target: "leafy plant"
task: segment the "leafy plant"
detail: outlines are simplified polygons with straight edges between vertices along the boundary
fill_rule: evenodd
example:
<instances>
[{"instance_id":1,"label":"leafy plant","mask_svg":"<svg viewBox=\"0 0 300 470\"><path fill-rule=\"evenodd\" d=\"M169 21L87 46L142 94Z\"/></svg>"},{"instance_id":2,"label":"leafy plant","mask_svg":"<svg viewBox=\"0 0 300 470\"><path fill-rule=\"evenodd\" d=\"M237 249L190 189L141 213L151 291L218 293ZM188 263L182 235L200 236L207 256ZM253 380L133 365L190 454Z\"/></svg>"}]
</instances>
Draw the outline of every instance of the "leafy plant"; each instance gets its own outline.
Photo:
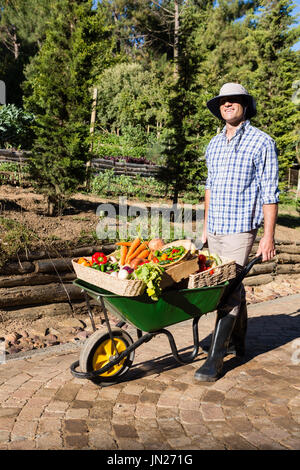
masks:
<instances>
[{"instance_id":1,"label":"leafy plant","mask_svg":"<svg viewBox=\"0 0 300 470\"><path fill-rule=\"evenodd\" d=\"M2 148L6 147L21 148L25 150L31 148L34 136L32 126L35 122L35 118L33 114L15 106L14 104L9 104L0 107L0 145Z\"/></svg>"},{"instance_id":2,"label":"leafy plant","mask_svg":"<svg viewBox=\"0 0 300 470\"><path fill-rule=\"evenodd\" d=\"M160 285L164 269L155 264L150 262L140 266L135 270L135 274L138 279L142 280L146 283L147 287L147 293L152 300L158 301L160 295L162 291Z\"/></svg>"}]
</instances>

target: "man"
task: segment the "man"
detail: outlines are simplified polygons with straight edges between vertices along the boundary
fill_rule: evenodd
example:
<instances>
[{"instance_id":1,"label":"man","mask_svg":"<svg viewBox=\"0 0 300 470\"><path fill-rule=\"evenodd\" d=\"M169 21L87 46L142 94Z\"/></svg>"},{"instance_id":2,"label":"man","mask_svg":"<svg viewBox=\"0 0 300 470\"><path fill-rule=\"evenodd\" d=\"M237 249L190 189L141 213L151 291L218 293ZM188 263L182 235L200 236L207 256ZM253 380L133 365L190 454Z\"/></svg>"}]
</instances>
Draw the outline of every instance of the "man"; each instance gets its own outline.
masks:
<instances>
[{"instance_id":1,"label":"man","mask_svg":"<svg viewBox=\"0 0 300 470\"><path fill-rule=\"evenodd\" d=\"M249 119L256 115L256 104L254 99L242 85L235 83L227 83L221 87L219 95L207 102L207 107L216 117L225 121L224 130L210 141L206 153L206 158L208 173L205 192L205 215L202 241L207 242L210 251L226 258L235 260L239 268L246 264L259 227L264 218L264 232L259 244L257 255L262 255L262 261L268 261L275 256L274 232L277 217L278 199L278 163L276 145L270 136L251 125ZM195 372L195 379L199 381L215 381L220 377L223 366L223 357L229 352L242 357L245 352L245 340L247 325L247 312L244 286L240 286L230 296L222 310L217 312L216 324L206 362Z\"/></svg>"}]
</instances>

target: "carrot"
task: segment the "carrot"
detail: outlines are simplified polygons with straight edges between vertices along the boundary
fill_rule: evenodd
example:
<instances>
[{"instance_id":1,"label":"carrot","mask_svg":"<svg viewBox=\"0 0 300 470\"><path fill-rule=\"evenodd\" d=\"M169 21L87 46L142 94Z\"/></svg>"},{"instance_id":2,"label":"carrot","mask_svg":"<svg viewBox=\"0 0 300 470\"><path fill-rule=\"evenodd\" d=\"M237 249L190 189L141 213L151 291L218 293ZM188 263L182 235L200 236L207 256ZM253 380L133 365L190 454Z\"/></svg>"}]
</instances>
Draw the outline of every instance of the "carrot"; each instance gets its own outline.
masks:
<instances>
[{"instance_id":1,"label":"carrot","mask_svg":"<svg viewBox=\"0 0 300 470\"><path fill-rule=\"evenodd\" d=\"M151 261L153 257L153 253L151 250L148 256L148 260Z\"/></svg>"},{"instance_id":2,"label":"carrot","mask_svg":"<svg viewBox=\"0 0 300 470\"><path fill-rule=\"evenodd\" d=\"M144 250L138 254L137 258L139 259L142 258L147 258L149 255L150 251L146 249L147 250Z\"/></svg>"},{"instance_id":3,"label":"carrot","mask_svg":"<svg viewBox=\"0 0 300 470\"><path fill-rule=\"evenodd\" d=\"M125 245L121 246L121 253L120 264L122 267L125 263L126 258L128 250L127 246L123 246Z\"/></svg>"},{"instance_id":4,"label":"carrot","mask_svg":"<svg viewBox=\"0 0 300 470\"><path fill-rule=\"evenodd\" d=\"M132 243L128 251L125 262L128 262L129 257L131 256L138 247L140 244L140 239L138 238L136 238Z\"/></svg>"},{"instance_id":5,"label":"carrot","mask_svg":"<svg viewBox=\"0 0 300 470\"><path fill-rule=\"evenodd\" d=\"M140 244L136 250L129 256L128 257L127 262L129 262L133 259L137 257L138 257L138 256L141 252L146 250L147 248L146 244L142 243L143 244Z\"/></svg>"},{"instance_id":6,"label":"carrot","mask_svg":"<svg viewBox=\"0 0 300 470\"><path fill-rule=\"evenodd\" d=\"M116 242L115 244L119 246L123 246L130 247L132 243L133 242Z\"/></svg>"}]
</instances>

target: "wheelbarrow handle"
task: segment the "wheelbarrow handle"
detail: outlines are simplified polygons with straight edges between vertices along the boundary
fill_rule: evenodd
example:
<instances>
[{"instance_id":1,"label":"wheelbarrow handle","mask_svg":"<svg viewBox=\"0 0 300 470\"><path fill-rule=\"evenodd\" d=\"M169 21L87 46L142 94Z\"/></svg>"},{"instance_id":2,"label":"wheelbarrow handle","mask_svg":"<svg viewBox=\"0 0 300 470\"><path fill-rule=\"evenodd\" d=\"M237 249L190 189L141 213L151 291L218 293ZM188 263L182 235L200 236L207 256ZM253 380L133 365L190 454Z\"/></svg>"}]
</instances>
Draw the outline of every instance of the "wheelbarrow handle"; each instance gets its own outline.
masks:
<instances>
[{"instance_id":1,"label":"wheelbarrow handle","mask_svg":"<svg viewBox=\"0 0 300 470\"><path fill-rule=\"evenodd\" d=\"M231 281L227 291L226 292L225 296L222 297L220 304L225 304L227 299L237 287L241 284L243 280L254 265L262 260L262 255L253 258L242 270L236 277L233 281Z\"/></svg>"},{"instance_id":2,"label":"wheelbarrow handle","mask_svg":"<svg viewBox=\"0 0 300 470\"><path fill-rule=\"evenodd\" d=\"M238 276L239 278L241 275L241 283L242 281L246 275L247 275L254 265L255 264L261 261L262 261L262 255L258 255L260 256L255 257L246 265Z\"/></svg>"}]
</instances>

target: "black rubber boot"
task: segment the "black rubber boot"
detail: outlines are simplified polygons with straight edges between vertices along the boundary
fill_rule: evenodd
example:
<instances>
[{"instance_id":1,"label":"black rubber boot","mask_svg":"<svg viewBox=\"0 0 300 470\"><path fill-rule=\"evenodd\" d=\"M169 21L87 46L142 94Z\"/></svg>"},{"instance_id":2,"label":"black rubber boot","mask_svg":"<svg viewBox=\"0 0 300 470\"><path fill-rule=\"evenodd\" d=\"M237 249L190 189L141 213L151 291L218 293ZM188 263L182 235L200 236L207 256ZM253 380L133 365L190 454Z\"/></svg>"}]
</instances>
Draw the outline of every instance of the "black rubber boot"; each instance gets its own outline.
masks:
<instances>
[{"instance_id":1,"label":"black rubber boot","mask_svg":"<svg viewBox=\"0 0 300 470\"><path fill-rule=\"evenodd\" d=\"M218 312L216 323L208 356L204 364L196 371L194 376L197 381L208 381L206 382L216 381L220 377L223 366L223 360L228 348L229 342L234 326L236 320L236 316L234 316L229 313L222 317Z\"/></svg>"},{"instance_id":2,"label":"black rubber boot","mask_svg":"<svg viewBox=\"0 0 300 470\"><path fill-rule=\"evenodd\" d=\"M233 354L239 357L243 357L245 354L245 343L247 328L247 309L246 300L243 300L240 307L232 333L231 338L229 344L228 353Z\"/></svg>"},{"instance_id":3,"label":"black rubber boot","mask_svg":"<svg viewBox=\"0 0 300 470\"><path fill-rule=\"evenodd\" d=\"M247 310L246 301L242 301L234 326L228 346L227 350L225 355L233 355L237 357L241 357L245 356L245 343L247 328ZM203 351L208 352L210 348L210 344L201 345Z\"/></svg>"}]
</instances>

